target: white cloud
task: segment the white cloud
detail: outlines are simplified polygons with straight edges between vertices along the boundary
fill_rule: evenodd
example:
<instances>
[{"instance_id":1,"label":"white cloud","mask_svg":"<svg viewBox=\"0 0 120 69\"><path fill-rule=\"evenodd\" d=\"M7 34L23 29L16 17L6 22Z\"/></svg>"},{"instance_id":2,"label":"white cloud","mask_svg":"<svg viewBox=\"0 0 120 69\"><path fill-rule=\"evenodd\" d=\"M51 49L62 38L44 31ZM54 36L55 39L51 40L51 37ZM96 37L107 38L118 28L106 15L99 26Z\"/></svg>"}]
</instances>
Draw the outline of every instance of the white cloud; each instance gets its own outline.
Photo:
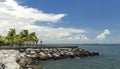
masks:
<instances>
[{"instance_id":1,"label":"white cloud","mask_svg":"<svg viewBox=\"0 0 120 69\"><path fill-rule=\"evenodd\" d=\"M67 39L71 40L75 39L85 41L90 39L84 35L80 34L78 34L74 36L71 36Z\"/></svg>"},{"instance_id":2,"label":"white cloud","mask_svg":"<svg viewBox=\"0 0 120 69\"><path fill-rule=\"evenodd\" d=\"M102 40L106 38L106 36L110 34L110 31L107 29L105 29L103 33L99 34L96 38L96 40Z\"/></svg>"},{"instance_id":3,"label":"white cloud","mask_svg":"<svg viewBox=\"0 0 120 69\"><path fill-rule=\"evenodd\" d=\"M74 40L76 41L81 40L81 41L84 40L88 40L88 38L83 34L87 31L81 29L69 28L56 28L44 26L39 26L34 24L38 21L43 21L47 23L49 22L50 23L56 23L61 20L65 15L66 17L66 14L52 14L44 13L43 11L32 8L19 5L15 0L4 0L6 1L1 1L0 4L0 33L1 35L5 35L9 29L10 27L11 29L11 27L16 29L17 31L18 29L18 32L24 29L27 29L31 31L35 31L39 37L45 41L50 42L60 42L58 41L64 42L68 42Z\"/></svg>"},{"instance_id":4,"label":"white cloud","mask_svg":"<svg viewBox=\"0 0 120 69\"><path fill-rule=\"evenodd\" d=\"M4 2L0 2L0 12L3 12L3 14L10 14L15 17L19 19L30 20L31 20L32 24L33 23L36 21L42 21L51 22L55 23L59 21L65 16L67 15L65 14L50 14L44 13L40 10L39 10L32 8L31 8L24 6L19 5L15 0L5 0Z\"/></svg>"}]
</instances>

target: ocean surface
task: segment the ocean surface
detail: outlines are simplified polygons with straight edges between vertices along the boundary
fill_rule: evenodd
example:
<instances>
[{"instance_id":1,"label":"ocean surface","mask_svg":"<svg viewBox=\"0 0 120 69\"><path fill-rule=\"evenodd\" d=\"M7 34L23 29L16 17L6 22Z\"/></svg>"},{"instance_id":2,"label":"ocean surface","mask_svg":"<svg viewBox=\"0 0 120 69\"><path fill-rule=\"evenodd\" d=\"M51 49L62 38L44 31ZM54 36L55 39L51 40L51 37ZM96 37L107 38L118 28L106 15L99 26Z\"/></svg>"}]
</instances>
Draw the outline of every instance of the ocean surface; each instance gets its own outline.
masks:
<instances>
[{"instance_id":1,"label":"ocean surface","mask_svg":"<svg viewBox=\"0 0 120 69\"><path fill-rule=\"evenodd\" d=\"M97 52L98 52L102 55L101 56L89 57L78 58L70 59L70 58L58 60L51 60L43 61L39 61L39 63L42 68L43 69L120 69L120 44L83 44L79 45L79 47L92 52L92 51Z\"/></svg>"}]
</instances>

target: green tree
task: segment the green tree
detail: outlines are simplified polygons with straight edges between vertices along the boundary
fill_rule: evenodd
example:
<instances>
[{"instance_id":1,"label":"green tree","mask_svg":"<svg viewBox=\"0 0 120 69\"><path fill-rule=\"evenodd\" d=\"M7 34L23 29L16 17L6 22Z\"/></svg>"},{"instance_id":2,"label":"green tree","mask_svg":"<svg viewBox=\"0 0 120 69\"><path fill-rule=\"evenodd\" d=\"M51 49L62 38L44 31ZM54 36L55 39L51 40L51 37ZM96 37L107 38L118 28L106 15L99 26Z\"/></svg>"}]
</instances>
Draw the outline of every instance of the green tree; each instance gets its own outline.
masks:
<instances>
[{"instance_id":1,"label":"green tree","mask_svg":"<svg viewBox=\"0 0 120 69\"><path fill-rule=\"evenodd\" d=\"M20 35L18 33L16 36L15 34L14 40L14 44L20 45L20 40L21 42Z\"/></svg>"},{"instance_id":2,"label":"green tree","mask_svg":"<svg viewBox=\"0 0 120 69\"><path fill-rule=\"evenodd\" d=\"M31 32L29 35L29 41L33 43L31 44L35 44L35 42L37 46L37 43L39 40L35 32Z\"/></svg>"},{"instance_id":3,"label":"green tree","mask_svg":"<svg viewBox=\"0 0 120 69\"><path fill-rule=\"evenodd\" d=\"M27 30L22 30L19 35L20 35L21 41L21 42L25 44L25 43L28 44L29 38L29 31Z\"/></svg>"},{"instance_id":4,"label":"green tree","mask_svg":"<svg viewBox=\"0 0 120 69\"><path fill-rule=\"evenodd\" d=\"M5 41L4 37L0 35L0 45L4 44L5 42Z\"/></svg>"},{"instance_id":5,"label":"green tree","mask_svg":"<svg viewBox=\"0 0 120 69\"><path fill-rule=\"evenodd\" d=\"M7 43L11 45L10 46L14 44L15 44L16 31L14 28L10 28L8 32L6 37L5 38Z\"/></svg>"},{"instance_id":6,"label":"green tree","mask_svg":"<svg viewBox=\"0 0 120 69\"><path fill-rule=\"evenodd\" d=\"M16 30L14 28L10 28L5 38L5 40L1 35L0 38L0 43L4 43L3 42L5 43L5 41L7 45L8 43L11 47L14 43L16 45L20 45L21 47L21 44L28 44L30 41L30 45L31 43L35 44L36 42L36 45L39 40L37 37L35 32L28 33L30 32L27 30L23 30L18 34L16 34Z\"/></svg>"}]
</instances>

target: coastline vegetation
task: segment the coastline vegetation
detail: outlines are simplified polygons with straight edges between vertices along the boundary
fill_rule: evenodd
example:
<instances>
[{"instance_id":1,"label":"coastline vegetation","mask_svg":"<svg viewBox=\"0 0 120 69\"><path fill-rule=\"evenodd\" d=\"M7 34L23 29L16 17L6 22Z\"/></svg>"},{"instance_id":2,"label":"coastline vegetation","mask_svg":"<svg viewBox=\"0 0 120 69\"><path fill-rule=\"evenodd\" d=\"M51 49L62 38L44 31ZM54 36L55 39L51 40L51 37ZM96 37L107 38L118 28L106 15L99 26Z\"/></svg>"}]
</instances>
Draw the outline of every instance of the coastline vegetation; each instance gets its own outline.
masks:
<instances>
[{"instance_id":1,"label":"coastline vegetation","mask_svg":"<svg viewBox=\"0 0 120 69\"><path fill-rule=\"evenodd\" d=\"M10 28L9 31L8 31L6 36L4 36L0 35L0 45L10 45L8 46L18 45L19 46L27 44L26 45L28 44L31 45L37 45L37 44L39 40L35 32L31 32L31 33L27 30L26 29L22 30L19 34L16 33L16 29L12 28Z\"/></svg>"}]
</instances>

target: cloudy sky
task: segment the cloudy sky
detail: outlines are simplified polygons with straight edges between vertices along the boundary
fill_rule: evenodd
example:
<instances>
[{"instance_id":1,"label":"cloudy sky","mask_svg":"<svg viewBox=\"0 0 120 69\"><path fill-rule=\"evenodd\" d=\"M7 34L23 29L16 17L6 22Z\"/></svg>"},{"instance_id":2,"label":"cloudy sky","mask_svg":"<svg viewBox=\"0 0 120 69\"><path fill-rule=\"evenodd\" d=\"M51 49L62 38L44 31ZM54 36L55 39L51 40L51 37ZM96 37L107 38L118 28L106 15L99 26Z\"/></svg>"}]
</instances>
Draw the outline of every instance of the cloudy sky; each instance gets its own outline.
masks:
<instances>
[{"instance_id":1,"label":"cloudy sky","mask_svg":"<svg viewBox=\"0 0 120 69\"><path fill-rule=\"evenodd\" d=\"M120 26L120 1L118 0L0 0L0 35L6 35L6 33L9 29L10 28L15 28L17 31L18 34L22 29L27 29L31 32L34 31L36 32L38 37L45 43L78 43L76 44L83 43L120 43L120 30L119 32Z\"/></svg>"}]
</instances>

